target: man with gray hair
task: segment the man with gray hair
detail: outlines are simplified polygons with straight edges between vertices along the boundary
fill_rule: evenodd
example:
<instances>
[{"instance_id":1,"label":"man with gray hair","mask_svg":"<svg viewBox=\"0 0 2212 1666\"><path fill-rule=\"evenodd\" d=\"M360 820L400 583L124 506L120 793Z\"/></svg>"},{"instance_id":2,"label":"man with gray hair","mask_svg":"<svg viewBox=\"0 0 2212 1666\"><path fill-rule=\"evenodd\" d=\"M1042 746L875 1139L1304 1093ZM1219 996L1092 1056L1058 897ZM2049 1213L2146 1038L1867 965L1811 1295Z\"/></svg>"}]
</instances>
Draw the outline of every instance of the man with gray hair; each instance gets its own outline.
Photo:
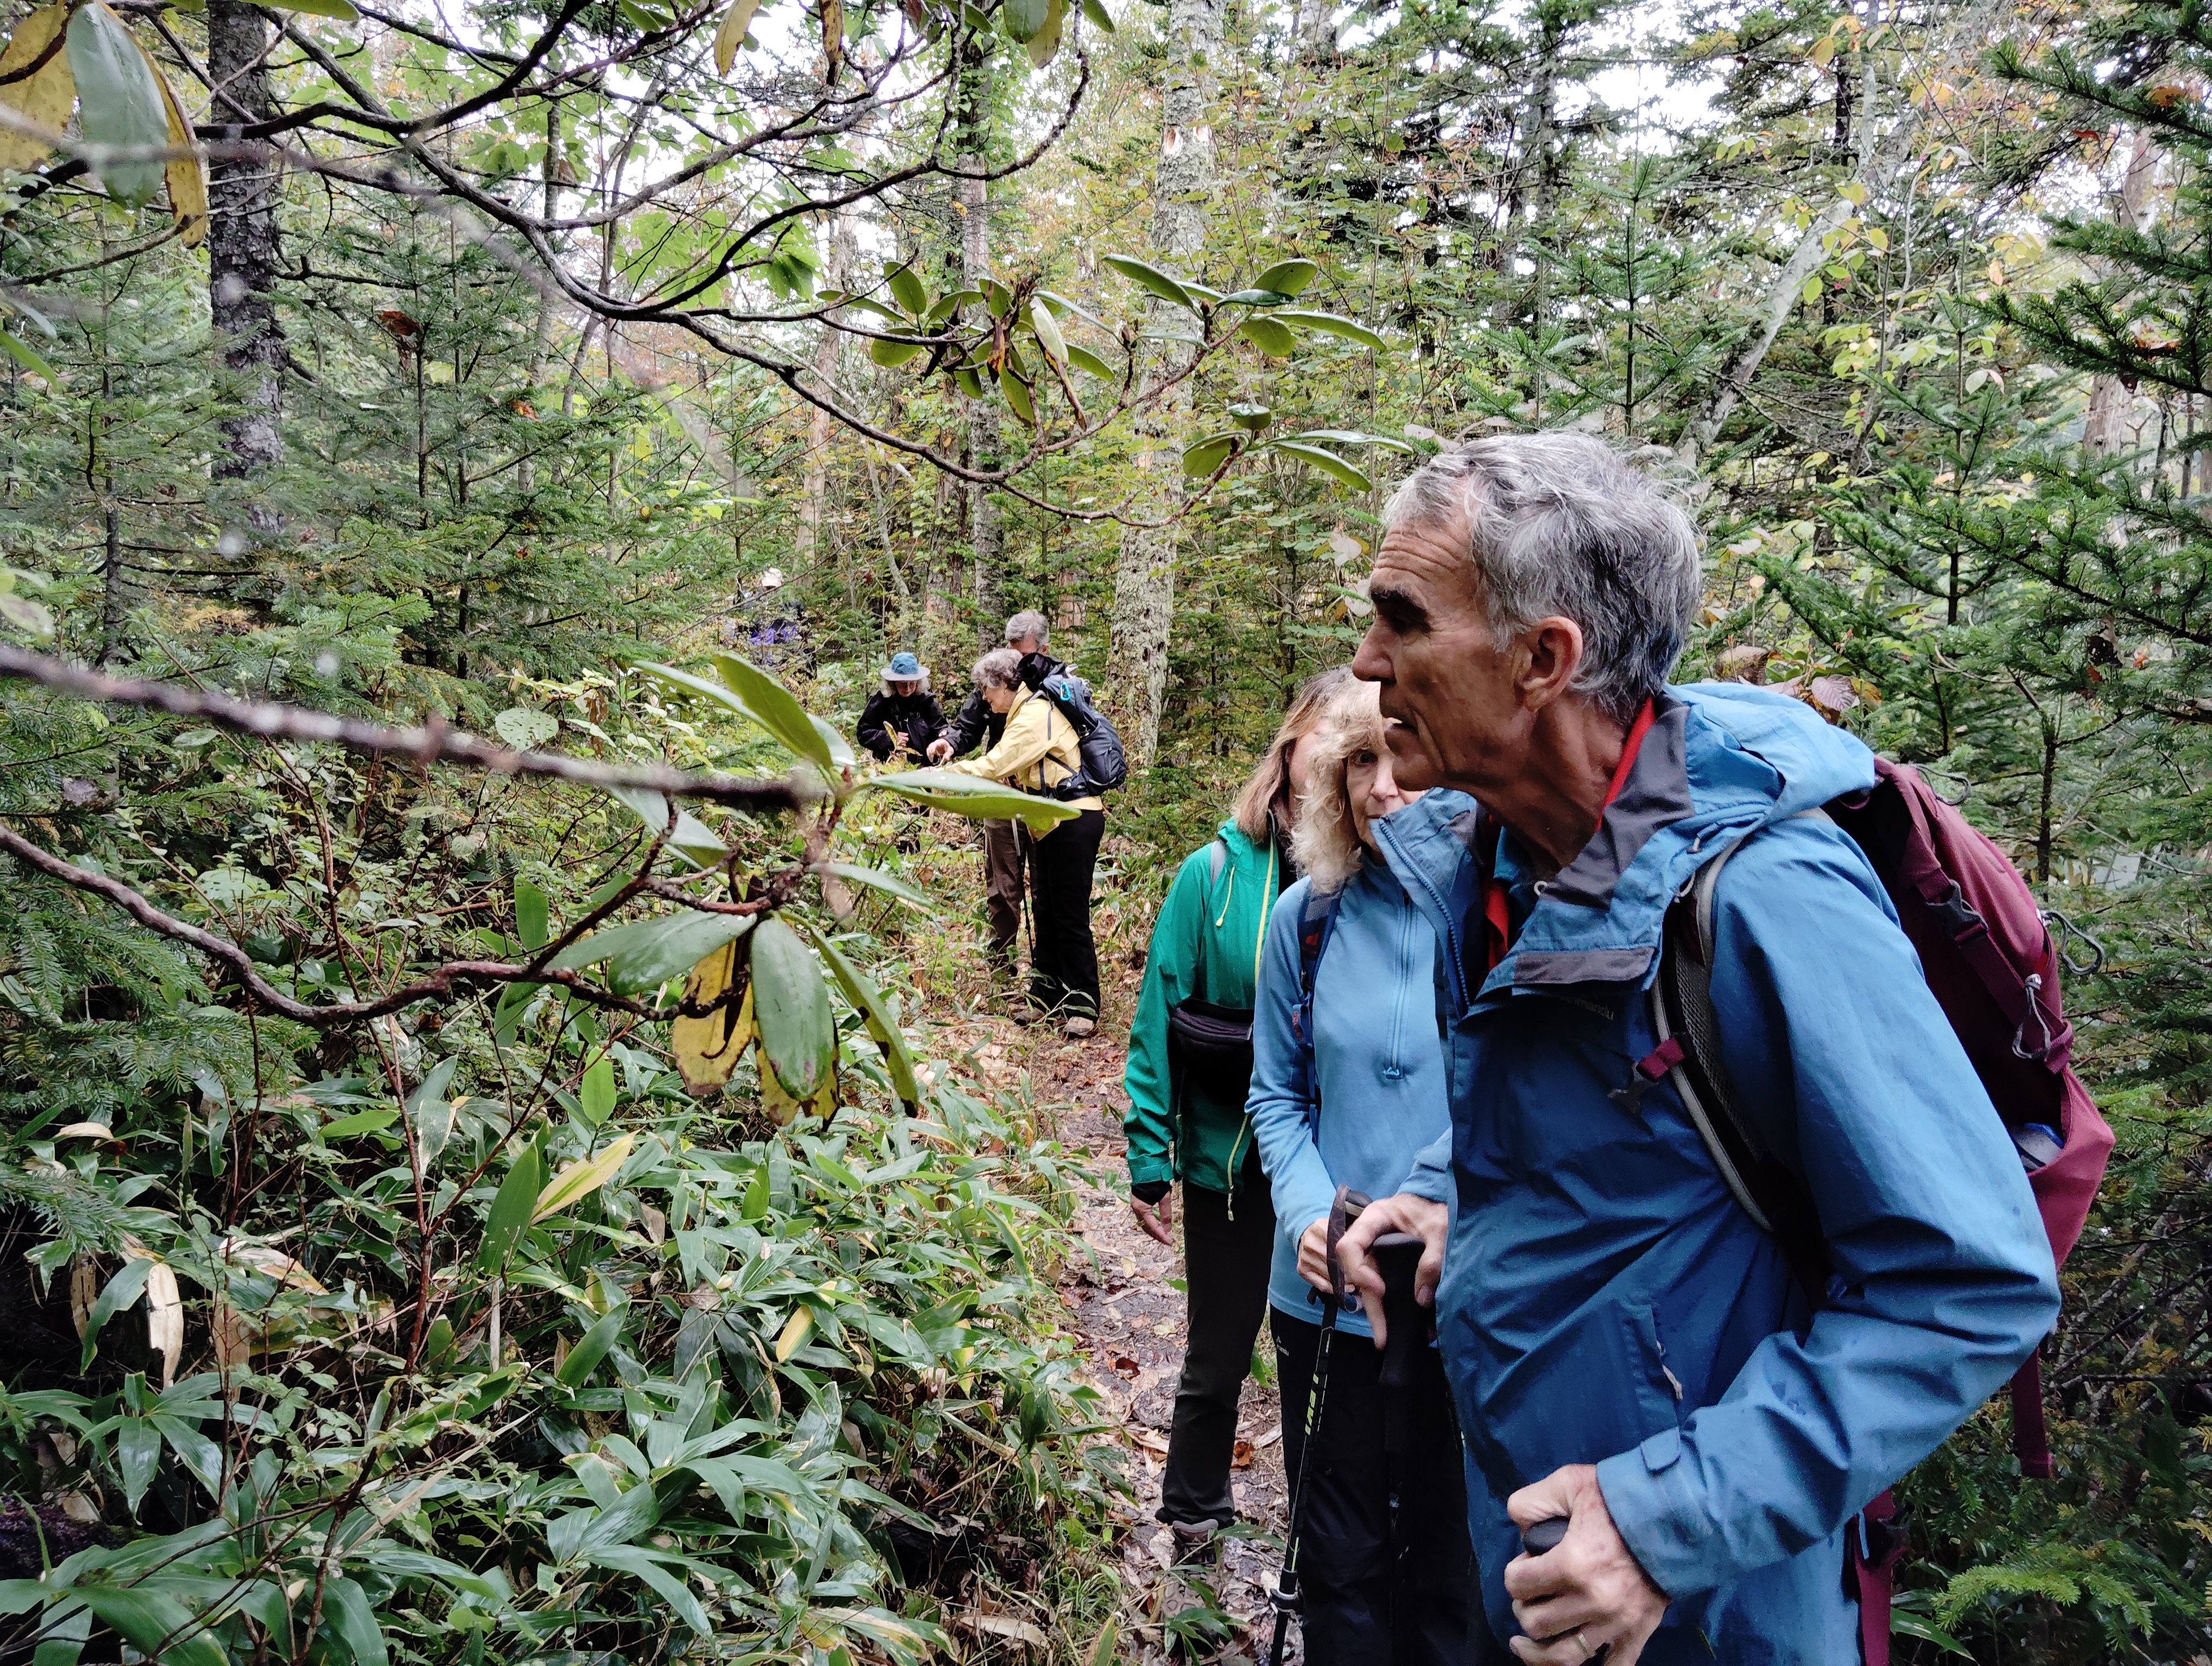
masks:
<instances>
[{"instance_id":1,"label":"man with gray hair","mask_svg":"<svg viewBox=\"0 0 2212 1666\"><path fill-rule=\"evenodd\" d=\"M1438 993L1453 1092L1455 1203L1398 1195L1367 1210L1340 1250L1382 1341L1382 1283L1367 1246L1393 1229L1425 1239L1419 1296L1431 1302L1465 1435L1473 1532L1491 1632L1530 1666L1779 1661L1838 1666L1887 1661L1885 1524L1859 1515L2010 1377L2049 1329L2057 1308L2051 1252L2017 1158L1864 853L1818 807L1875 784L1872 754L1780 694L1737 684L1668 685L1700 596L1698 541L1690 520L1595 440L1553 434L1489 439L1439 454L1399 489L1369 585L1376 611L1352 669L1378 684L1401 784L1462 788L1480 807L1449 819L1431 798L1374 824L1384 856L1439 933ZM1650 1001L1671 904L1722 851L1733 854L1711 895L1710 994L1725 1073L1805 1204L1801 1219L1756 1222L1711 1154Z\"/></svg>"},{"instance_id":2,"label":"man with gray hair","mask_svg":"<svg viewBox=\"0 0 2212 1666\"><path fill-rule=\"evenodd\" d=\"M994 970L1004 978L1014 975L1024 889L1024 853L1020 834L1012 820L987 820L982 823L985 857L985 885L989 951ZM933 765L965 757L979 746L995 746L1002 738L1006 719L992 709L979 690L969 696L943 734L930 745L927 756ZM1024 610L1007 619L1004 632L1006 644L1027 662L1032 655L1042 655L1048 644L1048 624L1042 613ZM1027 1008L1017 1006L1016 1017L1026 1019Z\"/></svg>"}]
</instances>

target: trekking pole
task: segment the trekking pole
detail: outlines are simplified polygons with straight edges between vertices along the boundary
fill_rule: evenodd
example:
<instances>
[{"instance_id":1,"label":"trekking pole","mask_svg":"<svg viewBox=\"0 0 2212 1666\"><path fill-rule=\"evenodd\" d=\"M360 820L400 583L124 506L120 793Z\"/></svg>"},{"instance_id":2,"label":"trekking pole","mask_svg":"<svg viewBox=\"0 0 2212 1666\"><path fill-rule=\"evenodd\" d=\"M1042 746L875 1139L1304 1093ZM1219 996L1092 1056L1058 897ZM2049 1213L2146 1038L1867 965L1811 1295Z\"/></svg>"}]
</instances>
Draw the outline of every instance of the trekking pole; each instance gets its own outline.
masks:
<instances>
[{"instance_id":1,"label":"trekking pole","mask_svg":"<svg viewBox=\"0 0 2212 1666\"><path fill-rule=\"evenodd\" d=\"M1372 1200L1342 1185L1337 1189L1328 1222L1328 1262L1332 1285L1331 1298L1325 1312L1307 1396L1297 1472L1293 1482L1283 1564L1269 1600L1275 1612L1268 1666L1281 1666L1290 1618L1304 1614L1298 1577L1299 1540L1310 1476L1326 1396L1332 1347L1346 1289L1336 1250L1344 1230Z\"/></svg>"},{"instance_id":2,"label":"trekking pole","mask_svg":"<svg viewBox=\"0 0 2212 1666\"><path fill-rule=\"evenodd\" d=\"M1416 1298L1417 1274L1425 1246L1419 1237L1402 1232L1379 1236L1370 1248L1384 1280L1383 1310L1387 1335L1377 1378L1382 1406L1384 1464L1389 1489L1389 1618L1394 1651L1400 1651L1401 1633L1407 1621L1407 1606L1402 1600L1407 1547L1401 1529L1401 1509L1406 1476L1415 1456L1414 1388L1419 1357L1427 1342L1427 1329Z\"/></svg>"},{"instance_id":3,"label":"trekking pole","mask_svg":"<svg viewBox=\"0 0 2212 1666\"><path fill-rule=\"evenodd\" d=\"M1020 872L1020 916L1026 930L1030 958L1029 986L1033 990L1037 983L1037 958L1033 886L1036 877L1033 843L1027 832L1026 824L1016 818L1012 826Z\"/></svg>"}]
</instances>

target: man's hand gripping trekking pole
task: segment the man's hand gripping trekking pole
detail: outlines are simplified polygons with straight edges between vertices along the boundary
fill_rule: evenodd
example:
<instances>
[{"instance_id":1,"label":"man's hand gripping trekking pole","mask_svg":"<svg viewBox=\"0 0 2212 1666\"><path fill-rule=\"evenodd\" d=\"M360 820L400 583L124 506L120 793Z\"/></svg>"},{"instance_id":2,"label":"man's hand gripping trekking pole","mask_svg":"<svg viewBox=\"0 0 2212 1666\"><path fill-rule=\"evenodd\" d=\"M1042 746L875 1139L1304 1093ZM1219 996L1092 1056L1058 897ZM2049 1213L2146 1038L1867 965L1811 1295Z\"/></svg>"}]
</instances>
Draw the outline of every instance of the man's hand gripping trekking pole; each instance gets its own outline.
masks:
<instances>
[{"instance_id":1,"label":"man's hand gripping trekking pole","mask_svg":"<svg viewBox=\"0 0 2212 1666\"><path fill-rule=\"evenodd\" d=\"M1571 1465L1513 1493L1505 1503L1509 1517L1522 1532L1523 1554L1507 1565L1503 1580L1524 1634L1511 1639L1514 1654L1528 1666L1578 1666L1603 1656L1607 1666L1632 1666L1664 1616L1669 1600L1641 1568L1613 1522L1592 1465Z\"/></svg>"},{"instance_id":2,"label":"man's hand gripping trekking pole","mask_svg":"<svg viewBox=\"0 0 2212 1666\"><path fill-rule=\"evenodd\" d=\"M1668 1598L1646 1575L1612 1522L1592 1465L1565 1467L1508 1499L1508 1515L1522 1531L1524 1554L1508 1565L1504 1581L1525 1635L1512 1639L1514 1654L1528 1666L1582 1666L1602 1655L1607 1666L1632 1666L1666 1612ZM1416 1277L1416 1301L1432 1306L1450 1222L1449 1207L1409 1194L1401 1194L1371 1203L1343 1231L1334 1249L1345 1282L1358 1292L1380 1347L1387 1340L1386 1280L1374 1250L1377 1240L1398 1232L1419 1237L1424 1246ZM1306 1272L1305 1243L1301 1242L1301 1272Z\"/></svg>"}]
</instances>

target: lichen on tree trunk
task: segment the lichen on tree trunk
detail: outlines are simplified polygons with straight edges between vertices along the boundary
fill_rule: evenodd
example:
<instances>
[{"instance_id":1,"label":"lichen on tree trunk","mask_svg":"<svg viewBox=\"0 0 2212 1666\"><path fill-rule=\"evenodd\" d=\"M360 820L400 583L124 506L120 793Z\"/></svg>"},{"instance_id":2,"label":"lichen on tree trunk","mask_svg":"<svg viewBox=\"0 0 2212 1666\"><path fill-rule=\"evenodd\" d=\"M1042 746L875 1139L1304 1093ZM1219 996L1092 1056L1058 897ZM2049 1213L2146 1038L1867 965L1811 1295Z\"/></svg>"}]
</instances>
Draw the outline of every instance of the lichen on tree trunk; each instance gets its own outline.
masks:
<instances>
[{"instance_id":1,"label":"lichen on tree trunk","mask_svg":"<svg viewBox=\"0 0 2212 1666\"><path fill-rule=\"evenodd\" d=\"M972 599L977 638L985 650L1000 645L1004 616L1004 530L997 506L986 485L970 481L966 487L972 556ZM975 52L963 61L959 167L963 173L979 173L988 167L991 106L992 58L988 49ZM963 287L976 289L991 275L988 182L981 178L961 178L957 191ZM995 399L987 397L965 400L969 466L980 470L997 467L1000 459L1000 418Z\"/></svg>"},{"instance_id":2,"label":"lichen on tree trunk","mask_svg":"<svg viewBox=\"0 0 2212 1666\"><path fill-rule=\"evenodd\" d=\"M209 161L210 323L236 409L220 423L226 444L211 465L216 479L246 481L258 478L283 464L283 377L288 346L274 301L283 257L278 210L283 190L282 167L273 149L260 155L212 155ZM268 27L260 10L239 0L209 0L206 14L209 74L216 89L210 120L234 129L272 119L276 109L267 70ZM257 501L248 505L247 519L258 532L273 531L279 522L274 507Z\"/></svg>"},{"instance_id":3,"label":"lichen on tree trunk","mask_svg":"<svg viewBox=\"0 0 2212 1666\"><path fill-rule=\"evenodd\" d=\"M1173 273L1195 277L1191 265L1203 252L1208 200L1214 187L1214 146L1209 116L1216 84L1212 63L1220 46L1224 0L1171 0L1168 21L1168 59L1164 78L1161 152L1155 187L1152 237L1155 260ZM1125 735L1138 766L1148 764L1156 754L1173 616L1178 531L1172 526L1124 528L1116 562L1109 682L1127 720ZM1137 416L1139 486L1132 504L1133 518L1157 521L1172 514L1184 501L1178 457L1187 437L1194 403L1189 372L1197 350L1183 342L1159 342L1146 368L1147 386L1163 392ZM1154 331L1188 334L1194 323L1188 316L1163 301L1152 302Z\"/></svg>"},{"instance_id":4,"label":"lichen on tree trunk","mask_svg":"<svg viewBox=\"0 0 2212 1666\"><path fill-rule=\"evenodd\" d=\"M823 529L828 511L830 452L836 428L836 419L818 405L811 405L799 525L793 535L794 571L811 575L819 556ZM825 398L842 399L838 374L846 333L836 325L834 313L823 321L812 362L814 386ZM848 271L854 258L854 238L849 216L840 213L833 223L829 278L831 285L842 289L848 281Z\"/></svg>"}]
</instances>

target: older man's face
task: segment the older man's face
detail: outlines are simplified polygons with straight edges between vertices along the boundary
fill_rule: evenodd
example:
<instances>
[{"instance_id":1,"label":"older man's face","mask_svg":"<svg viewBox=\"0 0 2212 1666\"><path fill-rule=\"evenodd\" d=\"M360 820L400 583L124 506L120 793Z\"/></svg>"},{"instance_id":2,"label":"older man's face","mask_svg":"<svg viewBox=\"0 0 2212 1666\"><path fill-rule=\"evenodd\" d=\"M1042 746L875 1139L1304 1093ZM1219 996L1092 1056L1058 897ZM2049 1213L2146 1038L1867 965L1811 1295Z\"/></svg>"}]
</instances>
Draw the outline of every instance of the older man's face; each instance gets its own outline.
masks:
<instances>
[{"instance_id":1,"label":"older man's face","mask_svg":"<svg viewBox=\"0 0 2212 1666\"><path fill-rule=\"evenodd\" d=\"M1465 528L1457 522L1439 527L1397 526L1385 534L1368 589L1376 612L1352 665L1355 676L1380 684L1380 709L1397 724L1389 733L1398 781L1408 792L1446 785L1474 793L1510 775L1525 746L1533 716L1520 700L1515 672L1518 652L1497 648L1470 560Z\"/></svg>"}]
</instances>

